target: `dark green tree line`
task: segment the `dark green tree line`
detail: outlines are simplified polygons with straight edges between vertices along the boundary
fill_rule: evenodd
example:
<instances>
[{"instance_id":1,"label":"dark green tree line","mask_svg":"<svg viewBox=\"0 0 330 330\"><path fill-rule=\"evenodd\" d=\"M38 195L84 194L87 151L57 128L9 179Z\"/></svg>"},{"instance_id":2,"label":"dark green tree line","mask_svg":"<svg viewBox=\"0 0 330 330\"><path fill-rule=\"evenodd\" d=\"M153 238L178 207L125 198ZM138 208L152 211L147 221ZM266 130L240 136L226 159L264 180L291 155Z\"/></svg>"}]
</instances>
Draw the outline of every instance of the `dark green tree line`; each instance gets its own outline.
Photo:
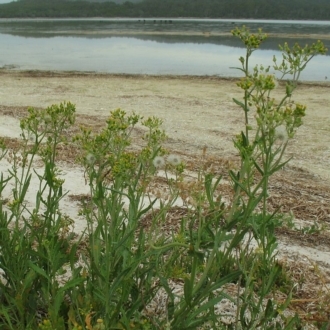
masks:
<instances>
[{"instance_id":1,"label":"dark green tree line","mask_svg":"<svg viewBox=\"0 0 330 330\"><path fill-rule=\"evenodd\" d=\"M268 19L303 19L326 20L330 19L330 4L328 0L293 0L289 1L285 0L144 0L140 2L131 2L127 1L121 5L110 1L103 2L56 0L21 0L12 3L0 5L0 17L147 17L174 17L211 18L245 18Z\"/></svg>"}]
</instances>

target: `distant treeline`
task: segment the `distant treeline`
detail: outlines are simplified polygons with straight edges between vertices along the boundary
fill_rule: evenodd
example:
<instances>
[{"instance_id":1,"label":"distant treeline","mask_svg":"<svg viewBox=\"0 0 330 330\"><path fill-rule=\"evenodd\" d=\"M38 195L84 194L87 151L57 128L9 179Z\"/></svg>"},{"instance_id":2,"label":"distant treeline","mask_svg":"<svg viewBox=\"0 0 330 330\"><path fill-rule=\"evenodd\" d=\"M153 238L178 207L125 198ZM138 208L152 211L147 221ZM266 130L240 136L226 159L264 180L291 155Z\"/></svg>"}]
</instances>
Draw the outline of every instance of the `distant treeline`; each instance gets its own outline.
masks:
<instances>
[{"instance_id":1,"label":"distant treeline","mask_svg":"<svg viewBox=\"0 0 330 330\"><path fill-rule=\"evenodd\" d=\"M211 18L245 18L268 19L295 19L330 20L330 0L220 0L144 0L137 3L133 3L128 1L122 4L117 4L113 2L100 2L57 0L21 0L14 2L0 5L0 17L4 18L15 17L142 17L174 17Z\"/></svg>"}]
</instances>

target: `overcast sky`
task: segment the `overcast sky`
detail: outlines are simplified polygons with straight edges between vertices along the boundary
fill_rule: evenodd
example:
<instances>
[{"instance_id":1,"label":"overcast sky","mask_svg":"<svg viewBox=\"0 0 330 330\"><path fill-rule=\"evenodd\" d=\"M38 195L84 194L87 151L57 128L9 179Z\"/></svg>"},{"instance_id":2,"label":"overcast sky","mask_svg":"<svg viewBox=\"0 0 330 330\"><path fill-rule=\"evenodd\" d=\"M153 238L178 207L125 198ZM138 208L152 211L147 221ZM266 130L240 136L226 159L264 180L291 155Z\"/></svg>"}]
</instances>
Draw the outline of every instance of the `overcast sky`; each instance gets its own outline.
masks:
<instances>
[{"instance_id":1,"label":"overcast sky","mask_svg":"<svg viewBox=\"0 0 330 330\"><path fill-rule=\"evenodd\" d=\"M14 0L0 0L0 4L12 2Z\"/></svg>"}]
</instances>

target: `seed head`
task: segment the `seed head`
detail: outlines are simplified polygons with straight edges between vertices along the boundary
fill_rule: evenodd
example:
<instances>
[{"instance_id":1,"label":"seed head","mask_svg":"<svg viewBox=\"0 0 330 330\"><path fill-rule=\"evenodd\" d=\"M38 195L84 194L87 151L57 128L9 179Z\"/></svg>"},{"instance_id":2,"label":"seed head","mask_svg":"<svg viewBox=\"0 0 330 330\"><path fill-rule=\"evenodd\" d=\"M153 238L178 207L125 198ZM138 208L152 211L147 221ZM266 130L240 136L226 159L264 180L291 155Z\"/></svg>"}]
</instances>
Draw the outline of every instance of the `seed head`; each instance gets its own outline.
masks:
<instances>
[{"instance_id":1,"label":"seed head","mask_svg":"<svg viewBox=\"0 0 330 330\"><path fill-rule=\"evenodd\" d=\"M167 162L170 164L174 166L177 166L181 164L181 159L178 155L172 154L170 154L167 158Z\"/></svg>"},{"instance_id":2,"label":"seed head","mask_svg":"<svg viewBox=\"0 0 330 330\"><path fill-rule=\"evenodd\" d=\"M165 163L165 162L164 158L160 156L156 156L153 160L153 165L157 168L159 168L164 167Z\"/></svg>"},{"instance_id":3,"label":"seed head","mask_svg":"<svg viewBox=\"0 0 330 330\"><path fill-rule=\"evenodd\" d=\"M52 121L52 117L49 115L45 115L44 117L44 121L47 125L48 124Z\"/></svg>"},{"instance_id":4,"label":"seed head","mask_svg":"<svg viewBox=\"0 0 330 330\"><path fill-rule=\"evenodd\" d=\"M92 165L94 164L96 160L95 156L91 153L90 153L86 156L86 160L87 164Z\"/></svg>"},{"instance_id":5,"label":"seed head","mask_svg":"<svg viewBox=\"0 0 330 330\"><path fill-rule=\"evenodd\" d=\"M275 139L278 140L283 141L281 142L286 142L288 139L288 135L286 127L283 125L281 125L275 128Z\"/></svg>"}]
</instances>

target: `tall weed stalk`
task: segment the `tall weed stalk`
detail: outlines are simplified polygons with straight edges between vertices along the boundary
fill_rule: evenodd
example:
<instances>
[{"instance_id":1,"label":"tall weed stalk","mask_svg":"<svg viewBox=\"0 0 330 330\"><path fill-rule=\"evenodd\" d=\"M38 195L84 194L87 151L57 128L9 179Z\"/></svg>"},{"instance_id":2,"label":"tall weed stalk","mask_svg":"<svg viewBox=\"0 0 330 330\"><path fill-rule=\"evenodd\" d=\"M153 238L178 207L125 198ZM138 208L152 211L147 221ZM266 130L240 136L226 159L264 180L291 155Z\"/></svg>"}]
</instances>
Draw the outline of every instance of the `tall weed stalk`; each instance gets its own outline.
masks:
<instances>
[{"instance_id":1,"label":"tall weed stalk","mask_svg":"<svg viewBox=\"0 0 330 330\"><path fill-rule=\"evenodd\" d=\"M242 299L242 305L240 311L241 328L252 329L259 327L278 328L284 325L276 323L270 326L269 321L277 316L279 310L285 309L289 300L282 306L277 305L268 297L267 305L263 307L263 300L270 295L281 275L281 269L276 260L276 247L275 228L280 224L277 219L276 212L269 213L267 205L269 194L269 180L273 174L280 170L288 163L290 159L285 159L285 151L289 142L294 136L297 130L302 124L302 119L305 115L306 106L293 102L293 94L298 85L300 75L312 58L318 55L324 55L327 50L321 41L302 47L295 43L291 48L287 43L280 47L282 54L282 59L273 58L273 69L276 73L270 74L270 67L265 68L261 65L250 68L250 58L254 51L258 49L267 36L260 30L253 35L245 26L232 31L233 35L241 39L246 48L245 57L240 57L241 67L237 68L243 73L243 77L237 84L243 91L243 100L232 99L243 111L245 129L234 139L234 144L239 153L241 161L239 172L230 171L234 189L234 198L228 214L227 221L231 221L236 218L241 218L238 227L247 226L257 244L256 253L253 261L240 257L240 263L247 286ZM280 79L281 85L284 84L284 95L277 101L272 95L273 90L281 88L276 76ZM259 296L257 302L251 295L256 290ZM287 326L294 327L293 321ZM248 322L245 315L250 315Z\"/></svg>"},{"instance_id":2,"label":"tall weed stalk","mask_svg":"<svg viewBox=\"0 0 330 330\"><path fill-rule=\"evenodd\" d=\"M61 287L57 277L65 271L63 266L75 259L75 247L69 244L68 228L71 220L60 211L59 204L63 196L62 188L63 180L59 179L60 172L55 164L58 145L65 142L65 131L73 124L75 108L72 104L54 105L44 110L28 109L29 115L21 121L21 145L17 150L13 150L8 153L11 165L8 178L1 177L1 185L2 191L9 180L12 185L12 197L6 209L1 203L1 243L0 266L2 273L2 281L0 281L1 299L0 319L4 329L35 329L37 325L37 313L43 311L57 328L64 328L64 318L59 316L65 293L72 284L70 280ZM30 188L33 174L37 179L37 190L33 209L27 206L26 196ZM37 171L34 167L36 159L43 164L43 172Z\"/></svg>"}]
</instances>

